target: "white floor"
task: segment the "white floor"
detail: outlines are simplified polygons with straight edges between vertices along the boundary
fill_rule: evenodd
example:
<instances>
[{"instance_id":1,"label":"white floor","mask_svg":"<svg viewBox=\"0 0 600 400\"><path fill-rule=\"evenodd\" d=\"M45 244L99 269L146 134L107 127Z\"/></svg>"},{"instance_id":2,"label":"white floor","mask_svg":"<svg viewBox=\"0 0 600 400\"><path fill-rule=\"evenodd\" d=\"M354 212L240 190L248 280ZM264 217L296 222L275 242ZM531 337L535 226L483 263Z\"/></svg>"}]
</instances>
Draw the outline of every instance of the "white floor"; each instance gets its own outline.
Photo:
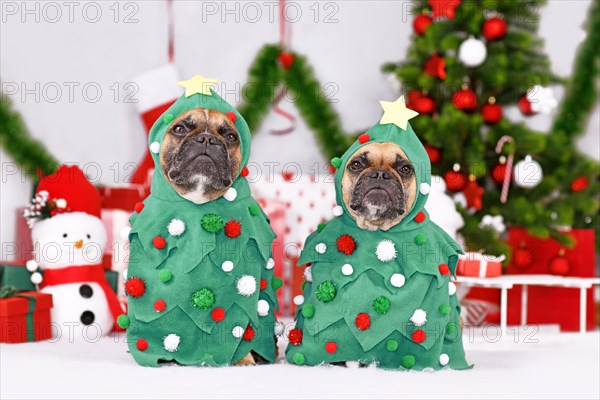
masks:
<instances>
[{"instance_id":1,"label":"white floor","mask_svg":"<svg viewBox=\"0 0 600 400\"><path fill-rule=\"evenodd\" d=\"M69 343L67 339L56 343L33 343L13 345L0 344L0 399L23 398L113 398L142 399L165 398L344 398L441 398L445 399L488 398L598 399L600 395L600 333L558 333L556 329L544 327L537 332L521 330L518 336L513 332L498 341L495 326L487 330L486 340L481 330L465 334L465 344L468 360L476 366L470 371L410 372L385 371L374 368L312 367L289 366L282 361L275 365L253 367L203 368L172 366L157 368L142 368L136 364L127 352L123 336L104 338L96 343Z\"/></svg>"}]
</instances>

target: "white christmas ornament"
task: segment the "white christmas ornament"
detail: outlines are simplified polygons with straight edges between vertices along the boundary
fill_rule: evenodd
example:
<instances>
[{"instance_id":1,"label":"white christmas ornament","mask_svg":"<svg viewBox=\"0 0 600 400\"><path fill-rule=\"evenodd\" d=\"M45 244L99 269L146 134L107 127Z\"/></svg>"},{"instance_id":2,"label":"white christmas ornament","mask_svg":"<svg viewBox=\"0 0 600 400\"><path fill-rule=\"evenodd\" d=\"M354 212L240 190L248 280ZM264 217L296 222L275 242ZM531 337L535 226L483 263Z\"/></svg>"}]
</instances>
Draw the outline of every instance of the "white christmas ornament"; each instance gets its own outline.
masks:
<instances>
[{"instance_id":1,"label":"white christmas ornament","mask_svg":"<svg viewBox=\"0 0 600 400\"><path fill-rule=\"evenodd\" d=\"M168 334L163 340L164 349L170 352L174 352L178 350L180 342L180 338L178 335L174 334Z\"/></svg>"},{"instance_id":2,"label":"white christmas ornament","mask_svg":"<svg viewBox=\"0 0 600 400\"><path fill-rule=\"evenodd\" d=\"M396 258L397 254L394 243L390 240L385 239L379 242L376 249L376 255L379 260L383 262L388 262Z\"/></svg>"},{"instance_id":3,"label":"white christmas ornament","mask_svg":"<svg viewBox=\"0 0 600 400\"><path fill-rule=\"evenodd\" d=\"M449 363L449 356L446 354L444 353L439 356L439 361L440 365L445 366Z\"/></svg>"},{"instance_id":4,"label":"white christmas ornament","mask_svg":"<svg viewBox=\"0 0 600 400\"><path fill-rule=\"evenodd\" d=\"M410 319L411 322L416 326L420 326L424 325L427 321L426 315L427 315L425 311L421 309L416 309Z\"/></svg>"},{"instance_id":5,"label":"white christmas ornament","mask_svg":"<svg viewBox=\"0 0 600 400\"><path fill-rule=\"evenodd\" d=\"M34 272L38 267L38 263L34 260L28 260L26 264L26 269L30 272Z\"/></svg>"},{"instance_id":6,"label":"white christmas ornament","mask_svg":"<svg viewBox=\"0 0 600 400\"><path fill-rule=\"evenodd\" d=\"M32 274L30 278L32 283L36 285L38 285L42 282L43 278L41 274L38 272L36 272Z\"/></svg>"},{"instance_id":7,"label":"white christmas ornament","mask_svg":"<svg viewBox=\"0 0 600 400\"><path fill-rule=\"evenodd\" d=\"M150 146L150 151L155 154L158 154L160 150L160 143L158 142L153 142Z\"/></svg>"},{"instance_id":8,"label":"white christmas ornament","mask_svg":"<svg viewBox=\"0 0 600 400\"><path fill-rule=\"evenodd\" d=\"M244 328L240 326L237 326L232 329L232 335L237 338L239 338L243 336L244 332Z\"/></svg>"},{"instance_id":9,"label":"white christmas ornament","mask_svg":"<svg viewBox=\"0 0 600 400\"><path fill-rule=\"evenodd\" d=\"M390 279L390 283L395 287L399 287L397 288L404 286L406 278L405 277L405 276L399 273L396 273L392 275Z\"/></svg>"},{"instance_id":10,"label":"white christmas ornament","mask_svg":"<svg viewBox=\"0 0 600 400\"><path fill-rule=\"evenodd\" d=\"M467 67L476 67L484 63L486 59L487 55L487 50L485 44L480 40L471 36L469 38L462 42L459 48L458 55L459 60Z\"/></svg>"},{"instance_id":11,"label":"white christmas ornament","mask_svg":"<svg viewBox=\"0 0 600 400\"><path fill-rule=\"evenodd\" d=\"M237 289L239 294L245 296L250 296L256 292L257 283L255 277L248 275L243 275L237 282Z\"/></svg>"},{"instance_id":12,"label":"white christmas ornament","mask_svg":"<svg viewBox=\"0 0 600 400\"><path fill-rule=\"evenodd\" d=\"M303 274L306 281L308 282L312 282L312 269L309 265L309 267L306 267Z\"/></svg>"},{"instance_id":13,"label":"white christmas ornament","mask_svg":"<svg viewBox=\"0 0 600 400\"><path fill-rule=\"evenodd\" d=\"M185 224L182 220L178 219L172 219L168 226L168 231L170 235L175 236L179 236L184 233L185 229Z\"/></svg>"},{"instance_id":14,"label":"white christmas ornament","mask_svg":"<svg viewBox=\"0 0 600 400\"><path fill-rule=\"evenodd\" d=\"M455 294L457 289L456 284L453 282L449 282L448 287L449 291L449 295L451 296Z\"/></svg>"},{"instance_id":15,"label":"white christmas ornament","mask_svg":"<svg viewBox=\"0 0 600 400\"><path fill-rule=\"evenodd\" d=\"M233 262L228 260L227 260L222 263L221 267L224 272L230 272L233 270L234 266Z\"/></svg>"},{"instance_id":16,"label":"white christmas ornament","mask_svg":"<svg viewBox=\"0 0 600 400\"><path fill-rule=\"evenodd\" d=\"M318 243L315 248L316 252L320 254L324 254L326 252L327 248L326 244L324 243Z\"/></svg>"},{"instance_id":17,"label":"white christmas ornament","mask_svg":"<svg viewBox=\"0 0 600 400\"><path fill-rule=\"evenodd\" d=\"M532 188L538 185L541 181L543 177L543 173L541 165L537 161L533 160L531 156L527 155L524 159L516 163L513 171L514 181L516 185L522 188Z\"/></svg>"},{"instance_id":18,"label":"white christmas ornament","mask_svg":"<svg viewBox=\"0 0 600 400\"><path fill-rule=\"evenodd\" d=\"M348 264L344 264L346 265L343 265L341 270L343 275L348 276L352 274L353 273L353 269L352 265Z\"/></svg>"},{"instance_id":19,"label":"white christmas ornament","mask_svg":"<svg viewBox=\"0 0 600 400\"><path fill-rule=\"evenodd\" d=\"M258 301L257 308L257 312L259 316L264 316L268 315L268 314L270 307L267 301L262 299Z\"/></svg>"},{"instance_id":20,"label":"white christmas ornament","mask_svg":"<svg viewBox=\"0 0 600 400\"><path fill-rule=\"evenodd\" d=\"M333 208L333 215L337 217L342 215L343 213L343 208L340 206L338 205Z\"/></svg>"},{"instance_id":21,"label":"white christmas ornament","mask_svg":"<svg viewBox=\"0 0 600 400\"><path fill-rule=\"evenodd\" d=\"M558 105L558 101L554 96L553 89L549 87L547 88L540 85L536 85L528 91L527 94L527 98L531 104L531 110L536 113L541 113L547 115L551 113Z\"/></svg>"},{"instance_id":22,"label":"white christmas ornament","mask_svg":"<svg viewBox=\"0 0 600 400\"><path fill-rule=\"evenodd\" d=\"M223 197L226 199L226 200L231 202L235 200L237 196L237 191L235 188L231 187L224 193Z\"/></svg>"},{"instance_id":23,"label":"white christmas ornament","mask_svg":"<svg viewBox=\"0 0 600 400\"><path fill-rule=\"evenodd\" d=\"M302 295L298 295L293 298L293 300L294 304L298 306L303 304L304 302L304 296Z\"/></svg>"},{"instance_id":24,"label":"white christmas ornament","mask_svg":"<svg viewBox=\"0 0 600 400\"><path fill-rule=\"evenodd\" d=\"M420 189L419 189L421 194L426 195L430 193L431 187L428 183L424 182L420 184Z\"/></svg>"},{"instance_id":25,"label":"white christmas ornament","mask_svg":"<svg viewBox=\"0 0 600 400\"><path fill-rule=\"evenodd\" d=\"M273 258L269 258L265 267L265 268L269 270L274 268L275 264L275 262Z\"/></svg>"}]
</instances>

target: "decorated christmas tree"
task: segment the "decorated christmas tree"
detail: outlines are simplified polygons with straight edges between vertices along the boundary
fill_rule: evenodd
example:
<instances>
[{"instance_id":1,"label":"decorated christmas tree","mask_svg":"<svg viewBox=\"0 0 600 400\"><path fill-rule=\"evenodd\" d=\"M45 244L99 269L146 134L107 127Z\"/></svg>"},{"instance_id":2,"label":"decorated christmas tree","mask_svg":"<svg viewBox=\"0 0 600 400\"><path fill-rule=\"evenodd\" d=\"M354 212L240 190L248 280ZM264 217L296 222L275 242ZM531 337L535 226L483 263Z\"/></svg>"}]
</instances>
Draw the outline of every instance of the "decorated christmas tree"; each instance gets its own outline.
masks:
<instances>
[{"instance_id":1,"label":"decorated christmas tree","mask_svg":"<svg viewBox=\"0 0 600 400\"><path fill-rule=\"evenodd\" d=\"M303 295L294 301L299 306L296 317L296 326L288 334L289 344L286 353L288 361L300 365L317 365L322 363L357 362L365 364L375 363L380 367L388 369L441 369L447 366L453 369L470 368L464 354L460 321L460 307L456 294L456 287L452 280L461 249L442 229L432 222L424 208L431 188L430 164L426 151L407 120L416 113L406 108L402 98L395 102L381 102L385 112L381 120L354 142L341 158L333 158L332 165L337 168L335 179L337 203L336 218L320 226L306 241L298 264L310 264L305 274L306 280ZM363 230L346 204L342 181L355 162L357 151L374 143L398 144L411 163L416 181L414 202L402 220L388 229Z\"/></svg>"},{"instance_id":2,"label":"decorated christmas tree","mask_svg":"<svg viewBox=\"0 0 600 400\"><path fill-rule=\"evenodd\" d=\"M129 299L127 315L122 315L117 322L126 329L130 351L137 362L146 366L155 366L162 362L174 361L186 365L227 365L242 362L275 361L274 312L277 305L275 290L281 286L281 280L273 275L274 262L271 256L271 245L274 235L267 218L258 204L251 196L246 176L250 147L250 131L243 117L211 89L206 89L208 82L199 76L184 83L187 91L154 123L149 136L149 143L156 168L153 177L151 194L144 202L137 205L131 220L131 253L125 289ZM161 145L172 122L184 112L198 108L220 111L235 124L241 145L242 161L234 182L222 197L199 205L182 197L166 179L160 164Z\"/></svg>"},{"instance_id":3,"label":"decorated christmas tree","mask_svg":"<svg viewBox=\"0 0 600 400\"><path fill-rule=\"evenodd\" d=\"M548 85L562 81L551 73L548 57L543 52L543 41L536 36L540 9L545 0L518 2L505 0L480 2L423 0L414 2L413 42L403 63L384 65L384 70L398 76L408 100L408 106L422 114L412 125L424 143L432 163L433 174L443 176L449 191L457 195L465 223L461 232L470 250L484 249L487 254L510 254L510 250L501 238L488 216L503 216L505 226L526 228L530 234L541 237L553 237L563 244L572 245L569 237L560 233L566 228L597 228L598 166L596 162L578 153L574 142L575 136L581 132L595 99L593 82L599 68L592 49L598 42L593 26L576 62L572 87L568 88L566 96L552 130L546 133L533 131L522 122L516 122L503 116L507 107L517 106L525 117L539 113L549 113L557 104ZM597 28L600 16L597 2L592 7L590 23Z\"/></svg>"}]
</instances>

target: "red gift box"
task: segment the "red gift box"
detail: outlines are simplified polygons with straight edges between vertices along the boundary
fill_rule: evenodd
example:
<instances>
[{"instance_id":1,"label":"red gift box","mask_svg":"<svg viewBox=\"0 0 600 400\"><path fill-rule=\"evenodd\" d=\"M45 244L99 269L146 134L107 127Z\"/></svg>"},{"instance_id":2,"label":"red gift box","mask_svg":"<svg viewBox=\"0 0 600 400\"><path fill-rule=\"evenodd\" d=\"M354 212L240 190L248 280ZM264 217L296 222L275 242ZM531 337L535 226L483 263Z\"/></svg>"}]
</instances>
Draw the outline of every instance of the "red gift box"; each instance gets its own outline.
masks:
<instances>
[{"instance_id":1,"label":"red gift box","mask_svg":"<svg viewBox=\"0 0 600 400\"><path fill-rule=\"evenodd\" d=\"M468 252L465 254L460 256L457 266L457 275L461 276L482 277L493 277L501 275L502 271L502 261L504 261L504 256L497 257L490 255L486 255L475 252Z\"/></svg>"},{"instance_id":2,"label":"red gift box","mask_svg":"<svg viewBox=\"0 0 600 400\"><path fill-rule=\"evenodd\" d=\"M0 298L0 342L5 343L17 343L46 340L52 338L52 330L50 314L50 310L52 306L52 297L50 294L26 291L28 292L19 292L5 298Z\"/></svg>"},{"instance_id":3,"label":"red gift box","mask_svg":"<svg viewBox=\"0 0 600 400\"><path fill-rule=\"evenodd\" d=\"M510 228L508 235L508 241L513 249L513 259L507 270L507 274L552 274L551 261L556 257L565 257L569 268L566 276L577 277L595 277L595 232L591 229L574 229L566 233L576 241L576 245L572 248L566 248L553 239L542 239L529 235L524 229L516 228ZM562 331L579 331L579 290L570 288L530 286L528 290L528 307L527 320L528 324L559 324ZM521 320L521 286L516 286L508 292L508 324L519 324ZM586 325L588 330L595 329L595 317L593 295L593 287L587 290L587 304ZM523 257L527 259L515 260L515 257Z\"/></svg>"}]
</instances>

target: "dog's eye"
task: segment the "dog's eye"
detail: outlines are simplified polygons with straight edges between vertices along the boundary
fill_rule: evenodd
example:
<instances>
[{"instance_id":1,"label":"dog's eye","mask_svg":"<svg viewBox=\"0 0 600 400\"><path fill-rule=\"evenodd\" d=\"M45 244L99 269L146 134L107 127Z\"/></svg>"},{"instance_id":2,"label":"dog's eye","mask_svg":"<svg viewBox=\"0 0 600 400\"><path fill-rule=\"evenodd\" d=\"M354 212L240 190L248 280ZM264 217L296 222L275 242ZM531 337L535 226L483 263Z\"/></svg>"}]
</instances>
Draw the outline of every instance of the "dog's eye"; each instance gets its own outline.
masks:
<instances>
[{"instance_id":1,"label":"dog's eye","mask_svg":"<svg viewBox=\"0 0 600 400\"><path fill-rule=\"evenodd\" d=\"M237 141L237 136L235 134L231 133L230 133L226 135L225 138L228 142L233 143L236 141Z\"/></svg>"},{"instance_id":2,"label":"dog's eye","mask_svg":"<svg viewBox=\"0 0 600 400\"><path fill-rule=\"evenodd\" d=\"M412 174L413 170L413 167L410 165L404 165L400 167L400 172L405 175L409 175Z\"/></svg>"},{"instance_id":3,"label":"dog's eye","mask_svg":"<svg viewBox=\"0 0 600 400\"><path fill-rule=\"evenodd\" d=\"M355 160L350 164L349 169L353 171L358 171L362 169L363 167L362 163L359 161Z\"/></svg>"},{"instance_id":4,"label":"dog's eye","mask_svg":"<svg viewBox=\"0 0 600 400\"><path fill-rule=\"evenodd\" d=\"M183 125L177 124L179 125L175 125L172 129L172 132L176 134L184 134L186 131L185 127Z\"/></svg>"}]
</instances>

